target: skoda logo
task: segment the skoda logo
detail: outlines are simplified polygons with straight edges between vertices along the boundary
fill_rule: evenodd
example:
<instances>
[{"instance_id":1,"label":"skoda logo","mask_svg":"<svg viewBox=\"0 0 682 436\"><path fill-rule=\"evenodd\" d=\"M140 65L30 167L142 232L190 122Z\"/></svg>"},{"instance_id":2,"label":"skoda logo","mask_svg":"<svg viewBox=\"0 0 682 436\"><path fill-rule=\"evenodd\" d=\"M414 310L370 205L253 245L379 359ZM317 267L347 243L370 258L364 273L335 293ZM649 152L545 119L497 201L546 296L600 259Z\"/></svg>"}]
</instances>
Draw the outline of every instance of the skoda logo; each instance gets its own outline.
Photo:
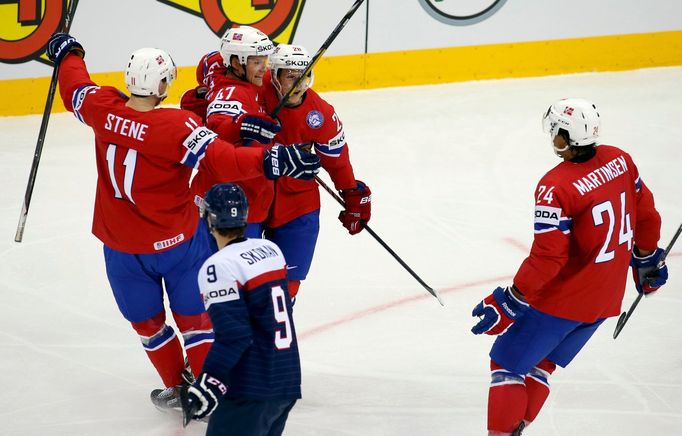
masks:
<instances>
[{"instance_id":1,"label":"skoda logo","mask_svg":"<svg viewBox=\"0 0 682 436\"><path fill-rule=\"evenodd\" d=\"M507 0L419 0L428 13L438 20L448 24L459 25L468 25L477 23L486 19L498 11Z\"/></svg>"}]
</instances>

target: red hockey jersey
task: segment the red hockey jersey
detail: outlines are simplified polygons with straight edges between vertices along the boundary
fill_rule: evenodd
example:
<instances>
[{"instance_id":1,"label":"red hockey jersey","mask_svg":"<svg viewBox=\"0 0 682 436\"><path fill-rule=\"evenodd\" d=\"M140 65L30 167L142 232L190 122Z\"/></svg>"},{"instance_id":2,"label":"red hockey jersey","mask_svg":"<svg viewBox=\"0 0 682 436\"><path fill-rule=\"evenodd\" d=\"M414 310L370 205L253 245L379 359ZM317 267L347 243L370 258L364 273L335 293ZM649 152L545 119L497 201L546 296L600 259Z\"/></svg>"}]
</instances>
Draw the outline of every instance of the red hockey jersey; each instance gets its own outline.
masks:
<instances>
[{"instance_id":1,"label":"red hockey jersey","mask_svg":"<svg viewBox=\"0 0 682 436\"><path fill-rule=\"evenodd\" d=\"M206 98L209 102L207 109L207 126L218 134L221 139L240 145L241 141L238 124L233 121L239 116L246 113L264 113L259 93L261 88L244 81L231 79L225 76L226 69L222 62L222 57L219 52L213 52L203 56L196 69L197 81L208 88ZM249 202L249 211L247 221L251 223L257 223L265 221L266 217L274 196L274 185L272 181L263 176L237 182L244 190ZM217 179L210 174L199 172L192 181L192 192L202 197L214 184L224 182L232 182L236 180ZM247 147L262 150L270 146L261 144L255 141Z\"/></svg>"},{"instance_id":2,"label":"red hockey jersey","mask_svg":"<svg viewBox=\"0 0 682 436\"><path fill-rule=\"evenodd\" d=\"M562 162L544 176L538 184L535 194L535 235L530 254L522 264L514 279L514 283L525 296L532 307L554 316L584 322L593 322L600 318L618 315L623 298L633 243L645 250L655 250L660 234L660 217L654 206L653 195L641 180L636 166L628 154L614 146L602 145L596 148L596 155L584 163Z\"/></svg>"},{"instance_id":3,"label":"red hockey jersey","mask_svg":"<svg viewBox=\"0 0 682 436\"><path fill-rule=\"evenodd\" d=\"M346 142L343 125L333 107L323 99L312 89L307 89L302 104L296 107L283 107L277 116L282 125L282 130L275 136L275 142L285 145L314 142L315 153L320 157L321 165L329 174L337 190L356 188L356 184ZM269 227L278 227L300 216L320 208L319 190L316 181L307 181L282 177L275 182L275 196L268 220ZM272 111L278 104L280 99L267 73L264 81L263 94L267 112Z\"/></svg>"},{"instance_id":4,"label":"red hockey jersey","mask_svg":"<svg viewBox=\"0 0 682 436\"><path fill-rule=\"evenodd\" d=\"M189 180L193 168L214 176L236 180L256 177L262 174L263 151L256 148L236 148L231 144L216 138L216 134L203 126L196 115L187 111L169 108L159 108L146 112L140 112L126 106L128 98L114 87L99 87L90 78L83 59L75 55L67 55L60 65L59 74L60 93L65 105L79 120L92 128L95 135L95 148L98 176L92 232L105 244L116 250L137 254L163 251L188 239L194 234L198 223L198 213L189 189Z\"/></svg>"}]
</instances>

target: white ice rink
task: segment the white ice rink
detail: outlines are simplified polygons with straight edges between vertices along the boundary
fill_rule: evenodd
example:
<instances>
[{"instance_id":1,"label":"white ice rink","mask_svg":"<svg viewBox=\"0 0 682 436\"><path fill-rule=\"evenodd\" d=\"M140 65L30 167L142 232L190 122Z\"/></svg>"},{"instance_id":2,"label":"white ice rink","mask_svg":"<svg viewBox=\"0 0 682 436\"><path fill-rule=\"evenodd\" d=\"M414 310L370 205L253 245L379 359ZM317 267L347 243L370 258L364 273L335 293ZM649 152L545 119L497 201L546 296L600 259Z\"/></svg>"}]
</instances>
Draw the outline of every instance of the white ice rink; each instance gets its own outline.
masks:
<instances>
[{"instance_id":1,"label":"white ice rink","mask_svg":"<svg viewBox=\"0 0 682 436\"><path fill-rule=\"evenodd\" d=\"M471 308L497 285L509 283L532 242L533 192L538 179L558 162L541 130L540 115L555 99L572 96L593 99L602 113L602 142L621 146L633 156L663 218L662 245L666 245L682 219L682 85L682 68L467 83L325 94L344 121L356 175L373 189L372 228L430 285L440 290L447 306L443 308L366 232L351 238L336 219L340 207L323 191L322 228L312 269L294 308L303 368L303 398L291 413L285 434L298 436L407 435L485 435L489 374L487 354L494 338L471 335ZM131 327L118 312L105 275L101 245L90 233L96 174L91 131L68 113L51 117L23 243L13 241L41 116L0 118L0 389L0 435L201 435L206 424L193 423L183 431L179 416L159 413L149 402L149 392L161 384ZM552 392L537 421L523 434L529 436L682 435L682 245L680 241L668 260L671 278L660 294L642 302L616 342L611 338L616 319L609 319L568 369L558 369L551 378ZM635 290L629 283L624 308L634 300Z\"/></svg>"}]
</instances>

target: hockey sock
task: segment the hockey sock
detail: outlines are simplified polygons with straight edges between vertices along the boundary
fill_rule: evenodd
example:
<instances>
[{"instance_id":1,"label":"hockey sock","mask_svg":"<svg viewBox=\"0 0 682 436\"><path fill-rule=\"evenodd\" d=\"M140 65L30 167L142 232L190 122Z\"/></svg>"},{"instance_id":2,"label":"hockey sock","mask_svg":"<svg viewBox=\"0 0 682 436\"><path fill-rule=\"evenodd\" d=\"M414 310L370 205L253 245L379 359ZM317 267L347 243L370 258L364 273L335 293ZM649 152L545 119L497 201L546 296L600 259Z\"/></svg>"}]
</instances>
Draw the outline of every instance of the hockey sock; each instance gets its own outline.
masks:
<instances>
[{"instance_id":1,"label":"hockey sock","mask_svg":"<svg viewBox=\"0 0 682 436\"><path fill-rule=\"evenodd\" d=\"M182 383L181 373L184 366L184 360L181 345L173 329L169 326L165 324L165 313L161 312L152 318L141 322L132 323L133 327L140 337L143 346L150 360L160 376L165 386L169 387L178 385Z\"/></svg>"},{"instance_id":2,"label":"hockey sock","mask_svg":"<svg viewBox=\"0 0 682 436\"><path fill-rule=\"evenodd\" d=\"M296 297L297 293L298 293L301 282L300 280L288 280L288 291L290 296L292 300Z\"/></svg>"},{"instance_id":3,"label":"hockey sock","mask_svg":"<svg viewBox=\"0 0 682 436\"><path fill-rule=\"evenodd\" d=\"M528 400L524 418L529 424L536 418L544 404L550 392L550 387L548 381L549 375L553 373L556 368L555 364L547 359L544 359L526 375L525 381Z\"/></svg>"},{"instance_id":4,"label":"hockey sock","mask_svg":"<svg viewBox=\"0 0 682 436\"><path fill-rule=\"evenodd\" d=\"M209 316L206 312L197 315L181 315L173 312L173 316L183 336L184 345L190 367L195 378L198 378L201 373L205 359L214 340L214 334Z\"/></svg>"},{"instance_id":5,"label":"hockey sock","mask_svg":"<svg viewBox=\"0 0 682 436\"><path fill-rule=\"evenodd\" d=\"M519 424L523 421L527 405L527 400L526 387L524 383L524 376L507 371L496 363L491 360L491 373L492 377L488 400L488 429L491 435L495 432L510 434L518 428Z\"/></svg>"}]
</instances>

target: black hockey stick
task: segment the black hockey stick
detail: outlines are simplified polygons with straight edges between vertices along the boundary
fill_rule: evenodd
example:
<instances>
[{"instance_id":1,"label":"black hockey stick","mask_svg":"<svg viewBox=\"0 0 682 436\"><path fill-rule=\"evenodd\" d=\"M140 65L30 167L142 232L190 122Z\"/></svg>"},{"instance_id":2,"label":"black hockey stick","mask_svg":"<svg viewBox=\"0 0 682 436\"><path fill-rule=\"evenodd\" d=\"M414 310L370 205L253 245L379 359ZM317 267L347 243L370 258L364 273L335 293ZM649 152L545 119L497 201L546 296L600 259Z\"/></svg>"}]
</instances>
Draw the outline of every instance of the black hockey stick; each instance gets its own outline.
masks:
<instances>
[{"instance_id":1,"label":"black hockey stick","mask_svg":"<svg viewBox=\"0 0 682 436\"><path fill-rule=\"evenodd\" d=\"M192 418L199 408L197 403L190 403L188 395L188 386L182 386L180 390L180 396L181 404L183 419L183 427L186 427L192 419Z\"/></svg>"},{"instance_id":2,"label":"black hockey stick","mask_svg":"<svg viewBox=\"0 0 682 436\"><path fill-rule=\"evenodd\" d=\"M614 331L613 338L616 339L622 330L642 298L644 294L642 291L637 297L627 312L623 312L618 319L616 327ZM682 232L682 223L678 228L675 234L670 242L666 248L659 262L658 266L662 265L672 248L678 238Z\"/></svg>"},{"instance_id":3,"label":"black hockey stick","mask_svg":"<svg viewBox=\"0 0 682 436\"><path fill-rule=\"evenodd\" d=\"M40 161L45 137L53 102L57 84L59 66L57 63L54 67L40 128L28 181L25 193L23 204L14 240L17 242L22 242L28 212L36 179L38 168ZM79 0L72 0L66 14L63 29L64 32L68 33Z\"/></svg>"},{"instance_id":4,"label":"black hockey stick","mask_svg":"<svg viewBox=\"0 0 682 436\"><path fill-rule=\"evenodd\" d=\"M395 260L399 262L401 266L407 270L427 291L438 300L441 305L444 306L443 302L437 291L430 287L393 251L366 223L363 223L364 229L393 256ZM345 204L342 198L327 185L317 176L315 176L316 181L343 207L345 208Z\"/></svg>"},{"instance_id":5,"label":"black hockey stick","mask_svg":"<svg viewBox=\"0 0 682 436\"><path fill-rule=\"evenodd\" d=\"M274 118L282 109L290 97L300 85L313 68L314 66L329 47L359 7L365 0L356 0L355 2L348 11L316 53L307 67L289 90L282 97L277 105L270 114Z\"/></svg>"},{"instance_id":6,"label":"black hockey stick","mask_svg":"<svg viewBox=\"0 0 682 436\"><path fill-rule=\"evenodd\" d=\"M334 40L345 26L364 0L356 0L356 1L335 28L314 56L310 63L293 85L280 100L278 104L270 114L274 118L282 109L288 100L312 69L319 59L326 51ZM444 303L436 291L425 283L394 251L365 223L364 228L412 275L420 284L444 306ZM345 204L341 198L316 175L315 180L322 187L345 208Z\"/></svg>"}]
</instances>

